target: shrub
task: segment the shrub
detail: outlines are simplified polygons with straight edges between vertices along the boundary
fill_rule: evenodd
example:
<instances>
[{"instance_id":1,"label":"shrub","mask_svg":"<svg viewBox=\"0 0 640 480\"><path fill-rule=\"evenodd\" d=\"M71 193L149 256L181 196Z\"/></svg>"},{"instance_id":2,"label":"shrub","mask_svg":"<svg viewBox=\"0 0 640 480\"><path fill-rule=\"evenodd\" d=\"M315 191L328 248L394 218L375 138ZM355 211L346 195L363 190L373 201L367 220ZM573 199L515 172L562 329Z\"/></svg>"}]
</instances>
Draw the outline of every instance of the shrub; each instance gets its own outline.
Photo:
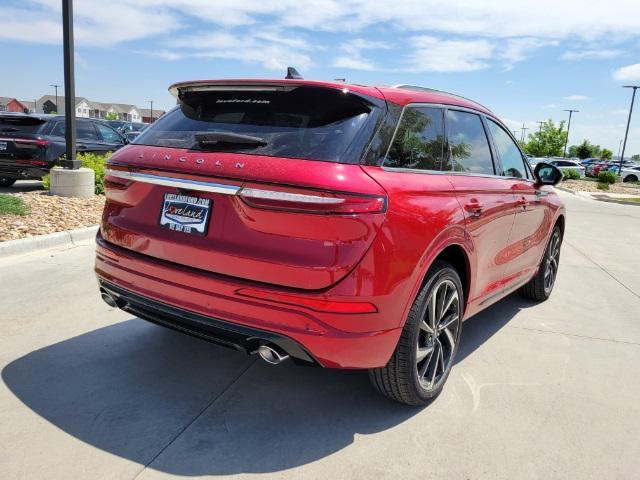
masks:
<instances>
[{"instance_id":1,"label":"shrub","mask_svg":"<svg viewBox=\"0 0 640 480\"><path fill-rule=\"evenodd\" d=\"M563 174L563 180L578 180L582 177L580 177L580 173L576 170L575 169L565 168L566 169L561 169L561 170Z\"/></svg>"},{"instance_id":2,"label":"shrub","mask_svg":"<svg viewBox=\"0 0 640 480\"><path fill-rule=\"evenodd\" d=\"M18 215L23 216L29 214L30 210L28 206L23 199L16 196L10 195L0 195L0 214L5 215Z\"/></svg>"},{"instance_id":3,"label":"shrub","mask_svg":"<svg viewBox=\"0 0 640 480\"><path fill-rule=\"evenodd\" d=\"M50 175L46 175L42 180L43 182L43 186L46 190L50 190Z\"/></svg>"},{"instance_id":4,"label":"shrub","mask_svg":"<svg viewBox=\"0 0 640 480\"><path fill-rule=\"evenodd\" d=\"M613 184L617 182L616 181L617 177L615 173L610 171L601 171L598 176L598 181L601 183L609 184Z\"/></svg>"},{"instance_id":5,"label":"shrub","mask_svg":"<svg viewBox=\"0 0 640 480\"><path fill-rule=\"evenodd\" d=\"M597 184L597 188L600 190L609 190L609 184L607 183L598 182Z\"/></svg>"},{"instance_id":6,"label":"shrub","mask_svg":"<svg viewBox=\"0 0 640 480\"><path fill-rule=\"evenodd\" d=\"M95 176L95 187L94 194L104 194L104 186L105 166L107 159L111 156L111 152L104 155L99 155L91 153L84 153L77 156L78 160L81 160L84 167L94 170Z\"/></svg>"}]
</instances>

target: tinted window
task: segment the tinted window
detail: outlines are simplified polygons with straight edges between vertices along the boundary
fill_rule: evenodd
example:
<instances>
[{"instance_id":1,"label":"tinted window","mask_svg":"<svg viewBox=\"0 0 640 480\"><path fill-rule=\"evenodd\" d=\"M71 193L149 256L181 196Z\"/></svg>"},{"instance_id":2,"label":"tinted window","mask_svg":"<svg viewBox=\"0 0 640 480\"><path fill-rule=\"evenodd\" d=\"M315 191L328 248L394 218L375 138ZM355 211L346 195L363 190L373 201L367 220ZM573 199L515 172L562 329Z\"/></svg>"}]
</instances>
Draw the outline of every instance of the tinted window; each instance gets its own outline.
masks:
<instances>
[{"instance_id":1,"label":"tinted window","mask_svg":"<svg viewBox=\"0 0 640 480\"><path fill-rule=\"evenodd\" d=\"M30 117L15 115L17 116L12 116L0 117L0 132L5 132L9 133L13 132L30 133L39 133L43 130L43 126L46 125L46 121L34 117Z\"/></svg>"},{"instance_id":2,"label":"tinted window","mask_svg":"<svg viewBox=\"0 0 640 480\"><path fill-rule=\"evenodd\" d=\"M303 86L290 89L249 91L245 90L194 92L184 94L181 99L181 105L164 116L143 132L133 143L180 148L213 150L211 146L201 148L195 138L196 134L212 132L232 133L259 138L264 144L245 144L228 142L223 151L251 154L318 160L339 161L349 158L359 161L368 142L374 132L377 108L357 95L341 90Z\"/></svg>"},{"instance_id":3,"label":"tinted window","mask_svg":"<svg viewBox=\"0 0 640 480\"><path fill-rule=\"evenodd\" d=\"M496 149L501 162L504 176L520 178L527 178L527 172L521 152L510 136L505 132L501 126L487 118L490 132L493 138Z\"/></svg>"},{"instance_id":4,"label":"tinted window","mask_svg":"<svg viewBox=\"0 0 640 480\"><path fill-rule=\"evenodd\" d=\"M449 170L481 174L494 174L494 170L491 153L488 142L480 116L472 113L452 110L447 110L447 136L450 155L444 169Z\"/></svg>"},{"instance_id":5,"label":"tinted window","mask_svg":"<svg viewBox=\"0 0 640 480\"><path fill-rule=\"evenodd\" d=\"M120 136L117 132L107 126L96 123L95 125L100 133L104 142L112 144L121 144L122 140Z\"/></svg>"},{"instance_id":6,"label":"tinted window","mask_svg":"<svg viewBox=\"0 0 640 480\"><path fill-rule=\"evenodd\" d=\"M99 141L98 135L94 127L91 123L84 121L78 121L76 124L76 133L77 139L82 140ZM65 137L65 121L60 121L55 124L50 135Z\"/></svg>"},{"instance_id":7,"label":"tinted window","mask_svg":"<svg viewBox=\"0 0 640 480\"><path fill-rule=\"evenodd\" d=\"M384 166L425 170L440 170L442 166L442 160L444 140L443 109L428 107L411 108L405 109L393 143L385 161Z\"/></svg>"}]
</instances>

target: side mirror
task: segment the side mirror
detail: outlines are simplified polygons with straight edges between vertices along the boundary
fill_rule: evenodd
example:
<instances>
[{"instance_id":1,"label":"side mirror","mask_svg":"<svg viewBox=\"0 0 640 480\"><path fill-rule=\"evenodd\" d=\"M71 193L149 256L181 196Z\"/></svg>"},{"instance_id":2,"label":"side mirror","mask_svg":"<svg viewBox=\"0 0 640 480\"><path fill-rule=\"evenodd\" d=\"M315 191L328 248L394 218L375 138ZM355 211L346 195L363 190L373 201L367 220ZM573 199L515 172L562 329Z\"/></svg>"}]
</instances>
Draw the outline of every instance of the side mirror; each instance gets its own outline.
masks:
<instances>
[{"instance_id":1,"label":"side mirror","mask_svg":"<svg viewBox=\"0 0 640 480\"><path fill-rule=\"evenodd\" d=\"M562 180L563 176L562 171L557 167L548 163L542 162L536 164L534 171L534 175L538 183L544 185L556 185Z\"/></svg>"}]
</instances>

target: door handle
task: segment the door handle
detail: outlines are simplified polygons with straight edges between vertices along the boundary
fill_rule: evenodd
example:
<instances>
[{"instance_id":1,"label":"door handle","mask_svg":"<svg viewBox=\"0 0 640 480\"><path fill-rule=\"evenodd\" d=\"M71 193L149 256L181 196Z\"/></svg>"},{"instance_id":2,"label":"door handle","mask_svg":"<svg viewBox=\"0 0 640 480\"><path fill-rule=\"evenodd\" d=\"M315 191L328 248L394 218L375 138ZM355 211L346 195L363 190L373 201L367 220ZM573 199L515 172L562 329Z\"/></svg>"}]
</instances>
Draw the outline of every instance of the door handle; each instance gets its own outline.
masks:
<instances>
[{"instance_id":1,"label":"door handle","mask_svg":"<svg viewBox=\"0 0 640 480\"><path fill-rule=\"evenodd\" d=\"M466 211L471 215L469 216L476 218L481 216L483 210L483 206L475 199L471 199L464 207Z\"/></svg>"}]
</instances>

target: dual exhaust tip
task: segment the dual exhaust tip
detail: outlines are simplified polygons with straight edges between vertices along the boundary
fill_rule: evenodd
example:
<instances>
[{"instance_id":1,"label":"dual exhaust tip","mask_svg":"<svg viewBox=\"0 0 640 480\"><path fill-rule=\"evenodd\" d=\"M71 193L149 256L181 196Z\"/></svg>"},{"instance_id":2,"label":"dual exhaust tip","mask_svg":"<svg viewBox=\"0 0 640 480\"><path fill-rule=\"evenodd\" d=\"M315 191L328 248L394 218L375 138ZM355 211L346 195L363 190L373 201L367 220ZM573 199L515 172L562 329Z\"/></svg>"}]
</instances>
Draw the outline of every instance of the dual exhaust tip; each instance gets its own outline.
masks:
<instances>
[{"instance_id":1,"label":"dual exhaust tip","mask_svg":"<svg viewBox=\"0 0 640 480\"><path fill-rule=\"evenodd\" d=\"M277 365L288 359L290 356L286 351L274 344L264 344L259 346L257 352L261 359L272 365ZM106 304L113 308L122 308L124 303L103 289L101 292L101 297Z\"/></svg>"}]
</instances>

